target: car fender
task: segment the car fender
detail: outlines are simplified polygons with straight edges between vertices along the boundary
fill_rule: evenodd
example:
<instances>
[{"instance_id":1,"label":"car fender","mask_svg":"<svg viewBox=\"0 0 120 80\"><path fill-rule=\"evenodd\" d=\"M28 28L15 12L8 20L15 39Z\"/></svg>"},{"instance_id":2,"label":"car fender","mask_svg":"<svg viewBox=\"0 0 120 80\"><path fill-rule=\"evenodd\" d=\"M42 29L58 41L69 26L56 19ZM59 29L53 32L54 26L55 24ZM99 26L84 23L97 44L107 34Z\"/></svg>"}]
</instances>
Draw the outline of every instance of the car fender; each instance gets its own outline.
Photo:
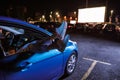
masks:
<instances>
[{"instance_id":1,"label":"car fender","mask_svg":"<svg viewBox=\"0 0 120 80\"><path fill-rule=\"evenodd\" d=\"M78 55L78 47L76 42L69 40L69 41L64 51L64 56L63 60L64 58L63 62L64 61L63 65L64 63L63 69L66 69L65 68L66 64L69 58L72 53L76 52L77 57ZM63 70L63 71L64 71L64 70Z\"/></svg>"}]
</instances>

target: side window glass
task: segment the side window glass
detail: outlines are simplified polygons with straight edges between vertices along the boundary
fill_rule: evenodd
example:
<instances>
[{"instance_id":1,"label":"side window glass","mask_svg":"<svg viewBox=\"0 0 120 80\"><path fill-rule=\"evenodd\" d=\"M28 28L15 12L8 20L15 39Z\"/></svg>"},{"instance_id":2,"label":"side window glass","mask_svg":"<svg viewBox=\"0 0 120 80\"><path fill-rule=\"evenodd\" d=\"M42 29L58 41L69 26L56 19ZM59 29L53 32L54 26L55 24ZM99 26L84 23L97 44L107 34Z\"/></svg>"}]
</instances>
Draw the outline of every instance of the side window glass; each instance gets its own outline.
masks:
<instances>
[{"instance_id":1,"label":"side window glass","mask_svg":"<svg viewBox=\"0 0 120 80\"><path fill-rule=\"evenodd\" d=\"M1 33L0 40L0 45L1 51L0 49L1 53L3 53L4 56L7 56L15 54L17 49L18 49L17 44L18 46L18 42L21 36L25 34L25 30L20 28L13 27L9 26L0 26L0 35Z\"/></svg>"}]
</instances>

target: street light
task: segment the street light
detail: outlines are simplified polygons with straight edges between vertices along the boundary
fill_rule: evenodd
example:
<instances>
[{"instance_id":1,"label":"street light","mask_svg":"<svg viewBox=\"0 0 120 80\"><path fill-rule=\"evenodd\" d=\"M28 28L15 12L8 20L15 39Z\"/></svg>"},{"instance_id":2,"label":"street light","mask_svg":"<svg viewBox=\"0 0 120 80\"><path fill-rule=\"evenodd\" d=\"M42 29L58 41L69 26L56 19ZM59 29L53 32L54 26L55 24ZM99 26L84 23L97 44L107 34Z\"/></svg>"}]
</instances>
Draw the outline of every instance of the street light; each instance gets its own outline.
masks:
<instances>
[{"instance_id":1,"label":"street light","mask_svg":"<svg viewBox=\"0 0 120 80\"><path fill-rule=\"evenodd\" d=\"M55 12L55 16L56 14L55 18L55 22L60 22L60 13L59 12Z\"/></svg>"},{"instance_id":2,"label":"street light","mask_svg":"<svg viewBox=\"0 0 120 80\"><path fill-rule=\"evenodd\" d=\"M111 10L110 13L111 13L111 17L112 17L114 10Z\"/></svg>"},{"instance_id":3,"label":"street light","mask_svg":"<svg viewBox=\"0 0 120 80\"><path fill-rule=\"evenodd\" d=\"M52 18L52 15L49 15L50 18Z\"/></svg>"},{"instance_id":4,"label":"street light","mask_svg":"<svg viewBox=\"0 0 120 80\"><path fill-rule=\"evenodd\" d=\"M61 16L58 14L57 17L58 18Z\"/></svg>"},{"instance_id":5,"label":"street light","mask_svg":"<svg viewBox=\"0 0 120 80\"><path fill-rule=\"evenodd\" d=\"M45 15L42 15L43 20L45 17Z\"/></svg>"},{"instance_id":6,"label":"street light","mask_svg":"<svg viewBox=\"0 0 120 80\"><path fill-rule=\"evenodd\" d=\"M76 15L76 11L74 11L74 15Z\"/></svg>"},{"instance_id":7,"label":"street light","mask_svg":"<svg viewBox=\"0 0 120 80\"><path fill-rule=\"evenodd\" d=\"M42 21L45 22L46 22L45 15L42 15Z\"/></svg>"},{"instance_id":8,"label":"street light","mask_svg":"<svg viewBox=\"0 0 120 80\"><path fill-rule=\"evenodd\" d=\"M52 12L51 10L50 14L54 13Z\"/></svg>"},{"instance_id":9,"label":"street light","mask_svg":"<svg viewBox=\"0 0 120 80\"><path fill-rule=\"evenodd\" d=\"M54 14L59 15L59 13L57 12Z\"/></svg>"},{"instance_id":10,"label":"street light","mask_svg":"<svg viewBox=\"0 0 120 80\"><path fill-rule=\"evenodd\" d=\"M109 23L112 23L112 19L114 10L111 10L110 13L109 19Z\"/></svg>"},{"instance_id":11,"label":"street light","mask_svg":"<svg viewBox=\"0 0 120 80\"><path fill-rule=\"evenodd\" d=\"M65 15L64 18L65 22L67 19L67 17Z\"/></svg>"},{"instance_id":12,"label":"street light","mask_svg":"<svg viewBox=\"0 0 120 80\"><path fill-rule=\"evenodd\" d=\"M55 21L53 19L53 17L50 13L49 18L50 16L50 22L51 22Z\"/></svg>"}]
</instances>

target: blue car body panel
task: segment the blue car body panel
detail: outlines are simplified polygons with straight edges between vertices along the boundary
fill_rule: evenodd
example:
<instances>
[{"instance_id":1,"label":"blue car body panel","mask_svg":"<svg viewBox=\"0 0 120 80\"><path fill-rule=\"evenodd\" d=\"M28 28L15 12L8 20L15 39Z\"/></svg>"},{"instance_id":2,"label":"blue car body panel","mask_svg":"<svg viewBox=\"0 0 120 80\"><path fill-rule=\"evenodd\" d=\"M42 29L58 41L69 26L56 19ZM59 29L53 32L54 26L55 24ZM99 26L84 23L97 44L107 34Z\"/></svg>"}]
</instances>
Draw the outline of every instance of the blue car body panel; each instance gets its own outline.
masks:
<instances>
[{"instance_id":1,"label":"blue car body panel","mask_svg":"<svg viewBox=\"0 0 120 80\"><path fill-rule=\"evenodd\" d=\"M5 77L3 72L1 70L0 73L0 80L4 80L4 76Z\"/></svg>"},{"instance_id":2,"label":"blue car body panel","mask_svg":"<svg viewBox=\"0 0 120 80\"><path fill-rule=\"evenodd\" d=\"M13 66L16 68L22 68L18 70L1 70L0 75L0 80L57 80L64 74L64 70L67 62L70 56L75 50L76 53L78 49L77 47L77 43L73 41L69 40L68 41L65 48L63 52L62 52L57 49L52 49L45 52L37 52L33 54L33 55L28 58L22 60L18 62ZM9 24L14 25L15 23L15 27L17 25L21 25L18 27L24 27L22 28L27 27L29 29L37 31L38 33L42 33L45 34L46 39L47 37L51 37L53 34L41 28L38 28L37 26L27 23L23 21L18 20L4 17L0 17L0 25L5 25L9 26ZM10 57L5 57L9 59L6 59L0 60L0 64L2 62L8 62L15 58L16 58L17 54L16 56ZM59 27L57 30L59 31ZM65 23L64 23L65 25L67 24ZM30 53L25 53L28 54Z\"/></svg>"},{"instance_id":3,"label":"blue car body panel","mask_svg":"<svg viewBox=\"0 0 120 80\"><path fill-rule=\"evenodd\" d=\"M42 59L41 61L41 58L39 62L37 59L37 61L33 61L36 60L36 57L38 58L39 57L35 55L39 55L38 53L36 54L29 59L27 60L25 60L19 64L17 65L21 65L20 66L24 64L24 62L28 61L30 62L34 62L32 63L34 64L29 67L27 67L27 70L22 70L15 72L14 72L10 74L9 75L9 71L8 73L7 71L6 80L53 80L53 79L58 77L58 75L60 75L61 70L62 72L63 57L62 53L60 54L58 54L54 56L49 56L49 58ZM49 53L49 52L45 54L47 55L51 54ZM54 54L56 54L55 51Z\"/></svg>"},{"instance_id":4,"label":"blue car body panel","mask_svg":"<svg viewBox=\"0 0 120 80\"><path fill-rule=\"evenodd\" d=\"M28 59L23 61L17 64L19 65L16 66L24 66L22 65L26 62L33 63L30 67L26 67L28 68L24 70L24 69L17 72L15 72L9 75L10 74L6 75L6 80L34 80L32 79L37 80L57 80L58 78L64 74L65 64L66 64L69 57L71 55L72 51L77 51L76 43L74 42L76 44L73 44L73 42L69 40L69 41L66 48L64 52L62 53L56 49L52 50L51 50L45 53L46 54L38 53L34 54L33 56ZM34 74L34 78L33 76ZM51 52L52 51L52 54Z\"/></svg>"}]
</instances>

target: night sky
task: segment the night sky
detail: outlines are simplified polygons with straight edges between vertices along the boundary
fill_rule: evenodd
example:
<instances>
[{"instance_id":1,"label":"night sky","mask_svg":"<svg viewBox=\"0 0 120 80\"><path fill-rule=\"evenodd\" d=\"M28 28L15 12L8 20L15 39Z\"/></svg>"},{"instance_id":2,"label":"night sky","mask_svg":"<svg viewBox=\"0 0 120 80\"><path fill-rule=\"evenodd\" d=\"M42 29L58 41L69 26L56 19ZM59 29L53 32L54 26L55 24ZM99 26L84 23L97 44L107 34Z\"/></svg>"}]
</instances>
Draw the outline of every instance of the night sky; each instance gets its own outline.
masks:
<instances>
[{"instance_id":1,"label":"night sky","mask_svg":"<svg viewBox=\"0 0 120 80\"><path fill-rule=\"evenodd\" d=\"M5 10L6 9L10 7L11 5L14 9L14 7L19 6L26 6L30 12L38 11L42 11L47 10L45 11L49 10L47 11L56 10L62 10L63 12L67 12L71 11L78 10L78 8L85 8L86 6L86 0L0 0L0 12L4 12ZM119 7L120 3L120 0L107 0L108 1L107 4L108 15L110 11L110 10L114 10L114 12L116 15L120 15L120 5ZM106 0L92 0L88 0L88 7L102 6L106 5Z\"/></svg>"},{"instance_id":2,"label":"night sky","mask_svg":"<svg viewBox=\"0 0 120 80\"><path fill-rule=\"evenodd\" d=\"M37 7L42 9L51 8L55 9L56 8L67 8L65 9L69 8L67 9L74 7L85 7L85 4L86 0L0 0L0 2L1 6L5 5L5 6L13 4L11 5L24 5L28 6ZM88 5L91 6L97 6L106 4L106 0L88 0ZM116 7L120 7L119 5L120 1L118 0L107 0L109 5L111 5L111 8L113 5L114 9Z\"/></svg>"}]
</instances>

